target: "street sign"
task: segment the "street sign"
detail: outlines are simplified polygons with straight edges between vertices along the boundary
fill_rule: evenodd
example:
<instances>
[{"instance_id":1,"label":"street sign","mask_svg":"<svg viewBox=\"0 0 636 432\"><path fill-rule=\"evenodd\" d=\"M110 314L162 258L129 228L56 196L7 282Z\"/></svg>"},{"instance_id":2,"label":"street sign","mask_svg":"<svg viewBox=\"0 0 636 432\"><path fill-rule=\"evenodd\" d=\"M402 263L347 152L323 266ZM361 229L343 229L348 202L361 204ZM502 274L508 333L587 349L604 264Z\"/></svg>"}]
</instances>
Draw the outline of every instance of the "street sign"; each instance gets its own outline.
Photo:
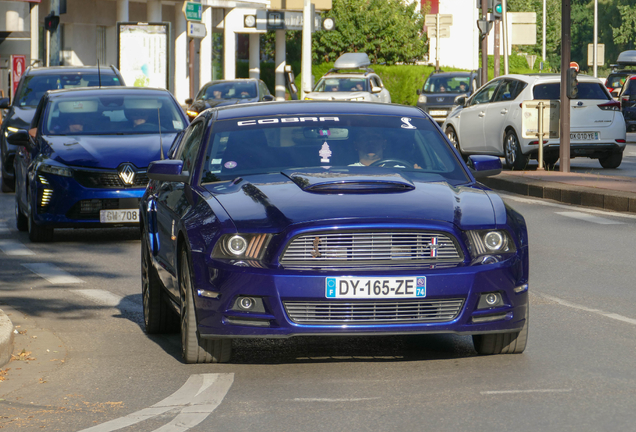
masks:
<instances>
[{"instance_id":1,"label":"street sign","mask_svg":"<svg viewBox=\"0 0 636 432\"><path fill-rule=\"evenodd\" d=\"M187 30L187 36L193 38L204 38L207 34L206 28L205 24L197 22L188 21Z\"/></svg>"},{"instance_id":2,"label":"street sign","mask_svg":"<svg viewBox=\"0 0 636 432\"><path fill-rule=\"evenodd\" d=\"M483 19L481 20L477 20L478 29L479 29L482 38L483 38L489 33L493 26L493 22Z\"/></svg>"},{"instance_id":3,"label":"street sign","mask_svg":"<svg viewBox=\"0 0 636 432\"><path fill-rule=\"evenodd\" d=\"M604 64L605 45L603 44L598 43L597 46L597 66L603 66ZM588 53L587 64L589 66L593 66L593 44L588 44L588 48L587 53Z\"/></svg>"},{"instance_id":4,"label":"street sign","mask_svg":"<svg viewBox=\"0 0 636 432\"><path fill-rule=\"evenodd\" d=\"M578 72L579 72L580 68L579 69L579 64L576 62L572 61L569 66L574 69Z\"/></svg>"},{"instance_id":5,"label":"street sign","mask_svg":"<svg viewBox=\"0 0 636 432\"><path fill-rule=\"evenodd\" d=\"M186 20L191 21L202 21L202 4L193 2L184 2L182 11L183 11Z\"/></svg>"},{"instance_id":6,"label":"street sign","mask_svg":"<svg viewBox=\"0 0 636 432\"><path fill-rule=\"evenodd\" d=\"M256 30L302 30L303 24L303 12L287 11L275 11L257 10L256 21ZM322 17L319 13L314 13L314 21L312 31L320 30L322 25Z\"/></svg>"},{"instance_id":7,"label":"street sign","mask_svg":"<svg viewBox=\"0 0 636 432\"><path fill-rule=\"evenodd\" d=\"M437 31L437 30L435 26L428 26L427 29L427 35L429 39L438 37L441 38L450 38L450 27L446 26L440 26L439 29L439 37Z\"/></svg>"},{"instance_id":8,"label":"street sign","mask_svg":"<svg viewBox=\"0 0 636 432\"><path fill-rule=\"evenodd\" d=\"M20 80L22 76L26 69L26 55L10 55L11 73L11 93L12 97L16 94L17 88Z\"/></svg>"},{"instance_id":9,"label":"street sign","mask_svg":"<svg viewBox=\"0 0 636 432\"><path fill-rule=\"evenodd\" d=\"M560 100L530 100L522 102L522 138L537 138L539 133L538 114L538 106L541 101L544 105L543 114L544 134L549 134L548 138L558 139L560 135Z\"/></svg>"},{"instance_id":10,"label":"street sign","mask_svg":"<svg viewBox=\"0 0 636 432\"><path fill-rule=\"evenodd\" d=\"M452 25L453 21L453 14L439 14L439 23L440 27L443 26L448 26ZM437 26L437 14L425 14L425 26L429 27L430 26Z\"/></svg>"}]
</instances>

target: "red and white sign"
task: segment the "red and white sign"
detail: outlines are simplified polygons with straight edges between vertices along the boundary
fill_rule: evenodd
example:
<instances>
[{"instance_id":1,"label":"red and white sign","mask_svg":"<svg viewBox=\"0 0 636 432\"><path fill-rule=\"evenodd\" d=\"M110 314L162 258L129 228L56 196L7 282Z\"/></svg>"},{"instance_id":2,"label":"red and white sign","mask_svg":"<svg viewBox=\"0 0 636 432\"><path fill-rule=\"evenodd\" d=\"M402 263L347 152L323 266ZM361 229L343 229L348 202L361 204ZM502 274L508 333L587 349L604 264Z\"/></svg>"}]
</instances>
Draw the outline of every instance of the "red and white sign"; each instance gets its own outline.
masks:
<instances>
[{"instance_id":1,"label":"red and white sign","mask_svg":"<svg viewBox=\"0 0 636 432\"><path fill-rule=\"evenodd\" d=\"M579 64L576 62L572 61L571 63L570 61L570 68L574 68L578 73L580 71Z\"/></svg>"},{"instance_id":2,"label":"red and white sign","mask_svg":"<svg viewBox=\"0 0 636 432\"><path fill-rule=\"evenodd\" d=\"M11 87L12 91L11 94L13 97L16 93L19 82L26 69L26 55L10 55L11 71Z\"/></svg>"}]
</instances>

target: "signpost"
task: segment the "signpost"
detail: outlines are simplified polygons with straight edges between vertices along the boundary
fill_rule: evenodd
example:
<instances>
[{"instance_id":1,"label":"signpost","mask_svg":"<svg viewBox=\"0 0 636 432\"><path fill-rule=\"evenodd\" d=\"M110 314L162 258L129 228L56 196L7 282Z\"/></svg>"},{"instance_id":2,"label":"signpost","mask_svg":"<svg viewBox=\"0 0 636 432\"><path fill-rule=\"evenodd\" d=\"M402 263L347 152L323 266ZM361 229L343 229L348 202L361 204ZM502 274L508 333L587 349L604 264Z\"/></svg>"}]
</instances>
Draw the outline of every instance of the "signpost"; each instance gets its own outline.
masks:
<instances>
[{"instance_id":1,"label":"signpost","mask_svg":"<svg viewBox=\"0 0 636 432\"><path fill-rule=\"evenodd\" d=\"M596 58L597 62L597 66L603 66L604 64L605 45L597 42L597 54ZM593 65L594 44L588 44L587 57L588 55L587 62L588 67Z\"/></svg>"},{"instance_id":2,"label":"signpost","mask_svg":"<svg viewBox=\"0 0 636 432\"><path fill-rule=\"evenodd\" d=\"M187 21L202 21L202 12L203 8L201 3L189 2L184 2L182 10Z\"/></svg>"},{"instance_id":3,"label":"signpost","mask_svg":"<svg viewBox=\"0 0 636 432\"><path fill-rule=\"evenodd\" d=\"M560 100L532 100L522 102L522 138L538 138L538 156L539 170L543 170L543 150L544 136L548 134L548 139L558 139L560 135Z\"/></svg>"},{"instance_id":4,"label":"signpost","mask_svg":"<svg viewBox=\"0 0 636 432\"><path fill-rule=\"evenodd\" d=\"M15 96L19 82L26 69L26 55L10 55L11 73L11 94L12 98Z\"/></svg>"},{"instance_id":5,"label":"signpost","mask_svg":"<svg viewBox=\"0 0 636 432\"><path fill-rule=\"evenodd\" d=\"M204 38L207 34L206 28L205 24L191 21L188 21L187 30L187 36L191 38L200 38L198 39Z\"/></svg>"},{"instance_id":6,"label":"signpost","mask_svg":"<svg viewBox=\"0 0 636 432\"><path fill-rule=\"evenodd\" d=\"M427 35L429 39L436 38L436 71L439 71L439 56L440 38L450 38L450 27L453 22L453 18L452 14L425 14L425 24L427 27Z\"/></svg>"}]
</instances>

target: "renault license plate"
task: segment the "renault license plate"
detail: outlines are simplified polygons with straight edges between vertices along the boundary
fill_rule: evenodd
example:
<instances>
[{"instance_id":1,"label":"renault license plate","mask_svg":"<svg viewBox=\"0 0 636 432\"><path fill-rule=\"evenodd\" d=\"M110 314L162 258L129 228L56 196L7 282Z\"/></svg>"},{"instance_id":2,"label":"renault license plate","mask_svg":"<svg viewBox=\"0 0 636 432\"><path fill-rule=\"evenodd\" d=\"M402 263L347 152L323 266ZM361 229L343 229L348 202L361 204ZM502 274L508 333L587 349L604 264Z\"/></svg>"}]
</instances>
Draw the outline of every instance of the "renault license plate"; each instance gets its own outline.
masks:
<instances>
[{"instance_id":1,"label":"renault license plate","mask_svg":"<svg viewBox=\"0 0 636 432\"><path fill-rule=\"evenodd\" d=\"M595 140L599 140L599 132L571 132L570 135L570 140L585 141Z\"/></svg>"},{"instance_id":2,"label":"renault license plate","mask_svg":"<svg viewBox=\"0 0 636 432\"><path fill-rule=\"evenodd\" d=\"M449 111L443 110L432 110L428 113L432 116L446 116L448 112Z\"/></svg>"},{"instance_id":3,"label":"renault license plate","mask_svg":"<svg viewBox=\"0 0 636 432\"><path fill-rule=\"evenodd\" d=\"M100 223L139 223L139 209L121 209L119 210L100 210Z\"/></svg>"},{"instance_id":4,"label":"renault license plate","mask_svg":"<svg viewBox=\"0 0 636 432\"><path fill-rule=\"evenodd\" d=\"M351 299L386 298L419 298L426 297L426 276L418 276L416 277L391 277L387 278L379 277L327 277L325 282L326 294L326 298L347 298Z\"/></svg>"}]
</instances>

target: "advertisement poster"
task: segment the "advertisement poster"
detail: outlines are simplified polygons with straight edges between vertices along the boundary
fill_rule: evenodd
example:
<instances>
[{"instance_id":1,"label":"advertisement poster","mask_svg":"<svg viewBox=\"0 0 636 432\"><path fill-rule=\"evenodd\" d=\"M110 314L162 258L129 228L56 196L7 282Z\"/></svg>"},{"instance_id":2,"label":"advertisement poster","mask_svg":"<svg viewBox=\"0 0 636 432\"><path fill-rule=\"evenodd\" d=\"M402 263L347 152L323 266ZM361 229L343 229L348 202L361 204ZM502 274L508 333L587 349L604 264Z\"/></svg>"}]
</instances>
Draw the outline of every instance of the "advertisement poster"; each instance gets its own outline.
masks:
<instances>
[{"instance_id":1,"label":"advertisement poster","mask_svg":"<svg viewBox=\"0 0 636 432\"><path fill-rule=\"evenodd\" d=\"M118 23L118 67L127 86L144 87L168 88L169 82L169 48L170 28L169 23Z\"/></svg>"},{"instance_id":2,"label":"advertisement poster","mask_svg":"<svg viewBox=\"0 0 636 432\"><path fill-rule=\"evenodd\" d=\"M11 71L11 95L15 95L16 93L19 82L26 69L26 55L10 55Z\"/></svg>"}]
</instances>

